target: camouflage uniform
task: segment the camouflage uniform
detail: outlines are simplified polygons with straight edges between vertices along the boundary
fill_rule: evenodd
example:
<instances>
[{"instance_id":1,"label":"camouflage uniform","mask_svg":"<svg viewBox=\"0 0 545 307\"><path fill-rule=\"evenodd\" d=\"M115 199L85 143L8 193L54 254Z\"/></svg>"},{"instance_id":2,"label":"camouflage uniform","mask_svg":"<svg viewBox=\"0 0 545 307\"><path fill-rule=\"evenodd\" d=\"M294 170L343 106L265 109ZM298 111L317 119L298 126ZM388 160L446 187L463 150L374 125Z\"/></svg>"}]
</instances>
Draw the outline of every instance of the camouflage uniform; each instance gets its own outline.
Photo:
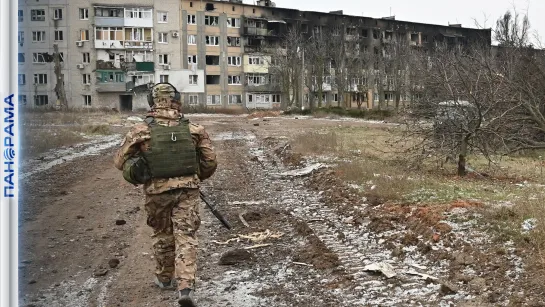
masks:
<instances>
[{"instance_id":1,"label":"camouflage uniform","mask_svg":"<svg viewBox=\"0 0 545 307\"><path fill-rule=\"evenodd\" d=\"M190 130L199 158L199 175L164 179L155 178L143 185L146 196L145 208L148 216L147 224L153 228L155 241L153 245L157 268L156 273L158 280L164 283L169 282L173 277L177 280L179 291L188 288L193 289L195 280L198 242L196 237L196 233L200 225L199 208L199 183L213 175L217 167L216 156L207 133L202 126L191 123ZM167 85L158 85L153 89L154 105L149 113L159 125L170 126L177 125L181 116L181 102L172 99L174 91ZM148 149L151 135L151 128L145 123L139 123L132 127L130 131L126 134L124 142L115 154L114 161L116 168L122 170L124 162L132 156Z\"/></svg>"}]
</instances>

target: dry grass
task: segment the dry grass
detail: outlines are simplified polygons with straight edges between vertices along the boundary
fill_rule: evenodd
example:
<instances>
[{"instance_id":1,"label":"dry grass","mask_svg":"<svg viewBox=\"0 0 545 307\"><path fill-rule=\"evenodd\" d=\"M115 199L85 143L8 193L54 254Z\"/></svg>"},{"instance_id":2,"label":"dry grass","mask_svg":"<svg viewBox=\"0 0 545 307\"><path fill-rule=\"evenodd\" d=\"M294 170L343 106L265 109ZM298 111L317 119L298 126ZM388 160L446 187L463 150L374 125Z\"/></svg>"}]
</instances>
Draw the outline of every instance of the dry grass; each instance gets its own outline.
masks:
<instances>
[{"instance_id":1,"label":"dry grass","mask_svg":"<svg viewBox=\"0 0 545 307\"><path fill-rule=\"evenodd\" d=\"M25 158L33 158L39 156L48 151L57 148L74 145L81 142L85 141L85 136L107 135L111 133L110 125L121 123L123 116L117 113L111 112L84 112L80 113L69 111L60 112L55 110L29 111L24 110L21 115L24 126L22 130L22 156Z\"/></svg>"},{"instance_id":2,"label":"dry grass","mask_svg":"<svg viewBox=\"0 0 545 307\"><path fill-rule=\"evenodd\" d=\"M484 157L472 156L469 160L471 167L488 174L488 177L472 175L467 178L460 178L455 175L456 164L447 165L445 169L441 169L434 163L424 162L419 170L409 169L408 157L403 154L408 145L392 141L400 135L400 131L390 127L370 124L365 127L342 127L319 131L305 132L293 137L292 143L295 154L301 154L319 159L324 158L327 162L336 157L337 175L347 181L360 185L364 190L366 195L373 195L388 203L408 203L431 206L456 202L474 200L487 205L486 220L494 226L492 230L501 241L511 240L524 245L530 244L537 249L535 260L545 266L545 185L545 169L541 155L521 155L502 158L499 165L490 165ZM526 234L522 230L522 223L530 219L537 219L536 227ZM507 208L497 204L512 203L513 207ZM520 185L525 180L531 183Z\"/></svg>"}]
</instances>

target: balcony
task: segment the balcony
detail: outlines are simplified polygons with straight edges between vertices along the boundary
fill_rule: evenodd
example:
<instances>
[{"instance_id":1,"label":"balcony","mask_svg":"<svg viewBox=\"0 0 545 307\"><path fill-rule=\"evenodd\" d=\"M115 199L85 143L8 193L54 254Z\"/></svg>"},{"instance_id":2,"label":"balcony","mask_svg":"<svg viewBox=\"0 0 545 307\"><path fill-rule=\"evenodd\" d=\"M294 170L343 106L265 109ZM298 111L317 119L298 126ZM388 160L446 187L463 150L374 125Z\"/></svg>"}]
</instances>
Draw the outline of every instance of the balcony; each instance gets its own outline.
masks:
<instances>
[{"instance_id":1,"label":"balcony","mask_svg":"<svg viewBox=\"0 0 545 307\"><path fill-rule=\"evenodd\" d=\"M101 60L97 60L96 63L96 69L99 70L121 70L122 67L120 62L106 61Z\"/></svg>"},{"instance_id":2,"label":"balcony","mask_svg":"<svg viewBox=\"0 0 545 307\"><path fill-rule=\"evenodd\" d=\"M280 85L276 83L271 83L269 84L248 84L245 86L245 90L249 92L276 92L280 91Z\"/></svg>"},{"instance_id":3,"label":"balcony","mask_svg":"<svg viewBox=\"0 0 545 307\"><path fill-rule=\"evenodd\" d=\"M267 29L267 28L248 27L244 27L244 35L257 36L278 36L278 34L276 31Z\"/></svg>"},{"instance_id":4,"label":"balcony","mask_svg":"<svg viewBox=\"0 0 545 307\"><path fill-rule=\"evenodd\" d=\"M125 82L97 82L96 85L96 90L97 92L106 93L112 93L127 92L127 86Z\"/></svg>"},{"instance_id":5,"label":"balcony","mask_svg":"<svg viewBox=\"0 0 545 307\"><path fill-rule=\"evenodd\" d=\"M103 17L95 16L95 26L100 27L123 27L124 25L124 18L122 17Z\"/></svg>"},{"instance_id":6,"label":"balcony","mask_svg":"<svg viewBox=\"0 0 545 307\"><path fill-rule=\"evenodd\" d=\"M125 41L124 44L124 48L129 49L142 49L151 50L153 47L153 42L151 41Z\"/></svg>"},{"instance_id":7,"label":"balcony","mask_svg":"<svg viewBox=\"0 0 545 307\"><path fill-rule=\"evenodd\" d=\"M142 72L153 72L155 71L154 66L155 62L125 62L124 65L126 71L133 72L137 72L135 71Z\"/></svg>"}]
</instances>

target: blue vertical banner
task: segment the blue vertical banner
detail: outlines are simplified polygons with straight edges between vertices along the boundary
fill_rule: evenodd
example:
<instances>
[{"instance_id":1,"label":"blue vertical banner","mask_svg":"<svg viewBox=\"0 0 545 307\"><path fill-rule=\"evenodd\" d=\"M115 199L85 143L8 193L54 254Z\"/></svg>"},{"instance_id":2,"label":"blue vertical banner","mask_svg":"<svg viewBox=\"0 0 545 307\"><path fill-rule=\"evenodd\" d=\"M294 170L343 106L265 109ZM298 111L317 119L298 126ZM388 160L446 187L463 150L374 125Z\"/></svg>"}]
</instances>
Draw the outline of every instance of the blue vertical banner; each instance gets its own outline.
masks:
<instances>
[{"instance_id":1,"label":"blue vertical banner","mask_svg":"<svg viewBox=\"0 0 545 307\"><path fill-rule=\"evenodd\" d=\"M17 58L17 42L18 24L17 20L18 4L17 0L0 1L0 71L2 75L0 81L0 93L2 101L1 116L1 141L0 166L2 170L0 193L1 198L0 211L0 307L11 307L18 306L18 198L19 132L18 124L19 120L18 113L18 88L17 75L18 71Z\"/></svg>"}]
</instances>

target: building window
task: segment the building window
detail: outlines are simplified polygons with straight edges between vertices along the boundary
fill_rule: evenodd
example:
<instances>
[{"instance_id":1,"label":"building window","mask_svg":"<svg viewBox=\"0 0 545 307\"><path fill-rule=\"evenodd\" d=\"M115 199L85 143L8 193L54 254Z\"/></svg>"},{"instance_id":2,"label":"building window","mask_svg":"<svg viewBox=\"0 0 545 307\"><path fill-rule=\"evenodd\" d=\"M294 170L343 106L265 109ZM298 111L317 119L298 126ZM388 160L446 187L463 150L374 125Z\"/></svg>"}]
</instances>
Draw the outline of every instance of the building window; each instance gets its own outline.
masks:
<instances>
[{"instance_id":1,"label":"building window","mask_svg":"<svg viewBox=\"0 0 545 307\"><path fill-rule=\"evenodd\" d=\"M34 74L34 84L47 84L48 82L47 78L47 74Z\"/></svg>"},{"instance_id":2,"label":"building window","mask_svg":"<svg viewBox=\"0 0 545 307\"><path fill-rule=\"evenodd\" d=\"M34 98L34 102L36 106L41 106L48 105L48 95L35 95Z\"/></svg>"},{"instance_id":3,"label":"building window","mask_svg":"<svg viewBox=\"0 0 545 307\"><path fill-rule=\"evenodd\" d=\"M219 37L217 36L206 36L206 45L209 46L219 46Z\"/></svg>"},{"instance_id":4,"label":"building window","mask_svg":"<svg viewBox=\"0 0 545 307\"><path fill-rule=\"evenodd\" d=\"M124 82L125 77L123 72L104 71L106 72L98 72L97 74L97 78L98 82L107 83L111 82L114 83L119 83Z\"/></svg>"},{"instance_id":5,"label":"building window","mask_svg":"<svg viewBox=\"0 0 545 307\"><path fill-rule=\"evenodd\" d=\"M45 10L43 9L33 9L35 10L31 10L31 20L34 21L45 21Z\"/></svg>"},{"instance_id":6,"label":"building window","mask_svg":"<svg viewBox=\"0 0 545 307\"><path fill-rule=\"evenodd\" d=\"M33 53L33 63L46 63L46 58L43 53Z\"/></svg>"},{"instance_id":7,"label":"building window","mask_svg":"<svg viewBox=\"0 0 545 307\"><path fill-rule=\"evenodd\" d=\"M190 7L193 7L193 2L190 2Z\"/></svg>"},{"instance_id":8,"label":"building window","mask_svg":"<svg viewBox=\"0 0 545 307\"><path fill-rule=\"evenodd\" d=\"M268 84L268 80L267 75L263 74L247 74L247 84L250 85L261 85Z\"/></svg>"},{"instance_id":9,"label":"building window","mask_svg":"<svg viewBox=\"0 0 545 307\"><path fill-rule=\"evenodd\" d=\"M198 95L189 95L189 105L198 105Z\"/></svg>"},{"instance_id":10,"label":"building window","mask_svg":"<svg viewBox=\"0 0 545 307\"><path fill-rule=\"evenodd\" d=\"M208 95L207 98L207 105L220 105L221 103L221 96L219 95Z\"/></svg>"},{"instance_id":11,"label":"building window","mask_svg":"<svg viewBox=\"0 0 545 307\"><path fill-rule=\"evenodd\" d=\"M281 103L281 95L279 94L275 94L273 95L272 96L272 102L275 103ZM325 95L324 93L323 98L324 96L323 101L325 101Z\"/></svg>"},{"instance_id":12,"label":"building window","mask_svg":"<svg viewBox=\"0 0 545 307\"><path fill-rule=\"evenodd\" d=\"M160 75L160 83L168 83L169 81L169 76L167 75Z\"/></svg>"},{"instance_id":13,"label":"building window","mask_svg":"<svg viewBox=\"0 0 545 307\"><path fill-rule=\"evenodd\" d=\"M131 9L125 9L125 18L142 19L151 19L152 17L152 9L133 8Z\"/></svg>"},{"instance_id":14,"label":"building window","mask_svg":"<svg viewBox=\"0 0 545 307\"><path fill-rule=\"evenodd\" d=\"M227 37L227 45L230 47L240 47L240 37Z\"/></svg>"},{"instance_id":15,"label":"building window","mask_svg":"<svg viewBox=\"0 0 545 307\"><path fill-rule=\"evenodd\" d=\"M160 32L159 34L158 32L159 39L158 37L158 42L161 43L168 43L168 33L164 32Z\"/></svg>"},{"instance_id":16,"label":"building window","mask_svg":"<svg viewBox=\"0 0 545 307\"><path fill-rule=\"evenodd\" d=\"M27 96L25 95L18 95L18 103L21 105L26 105L27 103Z\"/></svg>"},{"instance_id":17,"label":"building window","mask_svg":"<svg viewBox=\"0 0 545 307\"><path fill-rule=\"evenodd\" d=\"M189 55L188 58L188 64L197 64L197 55Z\"/></svg>"},{"instance_id":18,"label":"building window","mask_svg":"<svg viewBox=\"0 0 545 307\"><path fill-rule=\"evenodd\" d=\"M232 76L228 76L228 85L241 85L241 77L238 75L234 75Z\"/></svg>"},{"instance_id":19,"label":"building window","mask_svg":"<svg viewBox=\"0 0 545 307\"><path fill-rule=\"evenodd\" d=\"M217 16L205 16L205 25L210 26L217 26L219 23L219 17Z\"/></svg>"},{"instance_id":20,"label":"building window","mask_svg":"<svg viewBox=\"0 0 545 307\"><path fill-rule=\"evenodd\" d=\"M196 45L196 35L188 35L188 45Z\"/></svg>"},{"instance_id":21,"label":"building window","mask_svg":"<svg viewBox=\"0 0 545 307\"><path fill-rule=\"evenodd\" d=\"M24 43L24 31L19 31L18 34L18 43L22 46Z\"/></svg>"},{"instance_id":22,"label":"building window","mask_svg":"<svg viewBox=\"0 0 545 307\"><path fill-rule=\"evenodd\" d=\"M229 95L228 98L228 104L241 104L242 102L242 96L240 95Z\"/></svg>"},{"instance_id":23,"label":"building window","mask_svg":"<svg viewBox=\"0 0 545 307\"><path fill-rule=\"evenodd\" d=\"M231 17L227 18L227 27L234 28L240 28L240 18L229 18Z\"/></svg>"},{"instance_id":24,"label":"building window","mask_svg":"<svg viewBox=\"0 0 545 307\"><path fill-rule=\"evenodd\" d=\"M119 8L109 8L99 7L95 7L95 16L98 17L123 17L123 9ZM129 16L125 16L128 18L129 18Z\"/></svg>"},{"instance_id":25,"label":"building window","mask_svg":"<svg viewBox=\"0 0 545 307\"><path fill-rule=\"evenodd\" d=\"M95 39L98 40L116 40L120 41L124 39L124 37L123 28L119 27L96 27L95 32ZM140 40L142 36L142 33L136 30L142 30L140 29L132 29L131 34L131 39L129 40Z\"/></svg>"},{"instance_id":26,"label":"building window","mask_svg":"<svg viewBox=\"0 0 545 307\"><path fill-rule=\"evenodd\" d=\"M205 61L206 65L212 65L216 66L220 65L220 58L221 57L212 55L208 55L205 57Z\"/></svg>"},{"instance_id":27,"label":"building window","mask_svg":"<svg viewBox=\"0 0 545 307\"><path fill-rule=\"evenodd\" d=\"M80 30L80 40L83 41L89 41L89 30Z\"/></svg>"},{"instance_id":28,"label":"building window","mask_svg":"<svg viewBox=\"0 0 545 307\"><path fill-rule=\"evenodd\" d=\"M338 102L338 94L336 93L334 94L333 95L333 102Z\"/></svg>"},{"instance_id":29,"label":"building window","mask_svg":"<svg viewBox=\"0 0 545 307\"><path fill-rule=\"evenodd\" d=\"M33 42L44 42L45 40L45 31L32 31L32 38Z\"/></svg>"},{"instance_id":30,"label":"building window","mask_svg":"<svg viewBox=\"0 0 545 307\"><path fill-rule=\"evenodd\" d=\"M228 59L228 65L231 66L241 66L241 58L238 56L229 56Z\"/></svg>"},{"instance_id":31,"label":"building window","mask_svg":"<svg viewBox=\"0 0 545 307\"><path fill-rule=\"evenodd\" d=\"M190 25L196 25L196 15L187 15L187 24Z\"/></svg>"},{"instance_id":32,"label":"building window","mask_svg":"<svg viewBox=\"0 0 545 307\"><path fill-rule=\"evenodd\" d=\"M189 78L189 84L192 85L198 85L198 75L190 75Z\"/></svg>"},{"instance_id":33,"label":"building window","mask_svg":"<svg viewBox=\"0 0 545 307\"><path fill-rule=\"evenodd\" d=\"M86 52L82 54L83 59L82 62L85 63L90 63L90 53Z\"/></svg>"},{"instance_id":34,"label":"building window","mask_svg":"<svg viewBox=\"0 0 545 307\"><path fill-rule=\"evenodd\" d=\"M55 30L54 34L55 40L56 41L63 41L63 31L61 30Z\"/></svg>"},{"instance_id":35,"label":"building window","mask_svg":"<svg viewBox=\"0 0 545 307\"><path fill-rule=\"evenodd\" d=\"M18 74L18 84L21 85L25 85L26 83L26 75L24 74Z\"/></svg>"},{"instance_id":36,"label":"building window","mask_svg":"<svg viewBox=\"0 0 545 307\"><path fill-rule=\"evenodd\" d=\"M169 55L167 54L160 54L159 57L159 64L162 65L168 65L169 63Z\"/></svg>"},{"instance_id":37,"label":"building window","mask_svg":"<svg viewBox=\"0 0 545 307\"><path fill-rule=\"evenodd\" d=\"M63 9L59 8L54 10L54 19L57 20L62 20L63 18Z\"/></svg>"},{"instance_id":38,"label":"building window","mask_svg":"<svg viewBox=\"0 0 545 307\"><path fill-rule=\"evenodd\" d=\"M91 106L91 104L92 100L91 95L83 95L83 98L84 106Z\"/></svg>"},{"instance_id":39,"label":"building window","mask_svg":"<svg viewBox=\"0 0 545 307\"><path fill-rule=\"evenodd\" d=\"M91 78L90 74L83 74L82 77L82 83L85 85L89 85L91 82Z\"/></svg>"},{"instance_id":40,"label":"building window","mask_svg":"<svg viewBox=\"0 0 545 307\"><path fill-rule=\"evenodd\" d=\"M22 22L24 21L24 17L23 19L24 15L23 10L18 10L18 22Z\"/></svg>"},{"instance_id":41,"label":"building window","mask_svg":"<svg viewBox=\"0 0 545 307\"><path fill-rule=\"evenodd\" d=\"M79 19L82 20L88 20L89 18L89 9L87 8L79 8Z\"/></svg>"},{"instance_id":42,"label":"building window","mask_svg":"<svg viewBox=\"0 0 545 307\"><path fill-rule=\"evenodd\" d=\"M25 61L25 53L18 53L18 62L20 63L24 63Z\"/></svg>"},{"instance_id":43,"label":"building window","mask_svg":"<svg viewBox=\"0 0 545 307\"><path fill-rule=\"evenodd\" d=\"M263 65L264 63L263 59L260 57L249 57L249 63L247 64L252 65Z\"/></svg>"},{"instance_id":44,"label":"building window","mask_svg":"<svg viewBox=\"0 0 545 307\"><path fill-rule=\"evenodd\" d=\"M158 19L157 17L158 23L167 23L168 21L168 13L166 12L158 12Z\"/></svg>"}]
</instances>

